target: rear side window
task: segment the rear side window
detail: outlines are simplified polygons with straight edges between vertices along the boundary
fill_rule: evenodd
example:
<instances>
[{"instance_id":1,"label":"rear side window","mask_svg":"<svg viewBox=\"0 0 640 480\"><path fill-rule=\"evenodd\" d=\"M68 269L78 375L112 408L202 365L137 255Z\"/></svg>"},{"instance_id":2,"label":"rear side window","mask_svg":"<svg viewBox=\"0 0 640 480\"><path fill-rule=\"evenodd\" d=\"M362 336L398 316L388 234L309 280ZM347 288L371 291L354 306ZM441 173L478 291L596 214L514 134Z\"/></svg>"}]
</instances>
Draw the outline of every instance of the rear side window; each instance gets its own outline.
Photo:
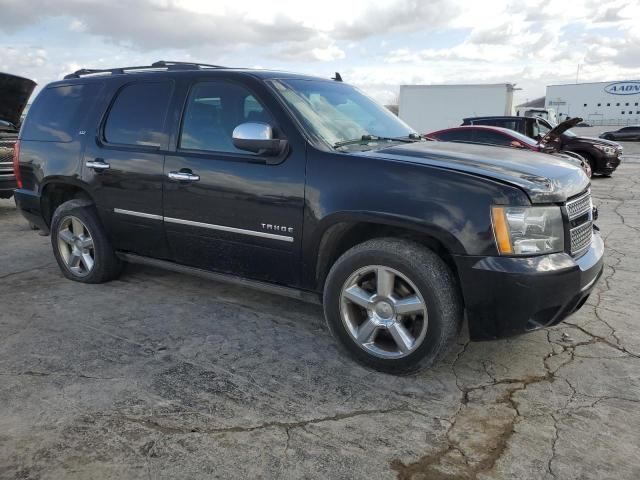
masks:
<instances>
[{"instance_id":1,"label":"rear side window","mask_svg":"<svg viewBox=\"0 0 640 480\"><path fill-rule=\"evenodd\" d=\"M500 133L482 129L479 129L474 132L474 142L482 144L490 145L509 146L512 139L507 136Z\"/></svg>"},{"instance_id":2,"label":"rear side window","mask_svg":"<svg viewBox=\"0 0 640 480\"><path fill-rule=\"evenodd\" d=\"M159 82L157 83L137 83L127 85L120 90L109 112L104 129L104 138L109 143L116 144L140 146L159 147L165 143L164 125L172 90L172 82Z\"/></svg>"},{"instance_id":3,"label":"rear side window","mask_svg":"<svg viewBox=\"0 0 640 480\"><path fill-rule=\"evenodd\" d=\"M24 140L58 142L71 142L80 129L89 103L93 100L101 87L97 84L79 84L46 88L41 93L30 109L24 124L21 137Z\"/></svg>"},{"instance_id":4,"label":"rear side window","mask_svg":"<svg viewBox=\"0 0 640 480\"><path fill-rule=\"evenodd\" d=\"M472 142L472 133L470 129L465 129L463 130L456 130L445 132L439 133L437 136L438 140L448 142Z\"/></svg>"}]
</instances>

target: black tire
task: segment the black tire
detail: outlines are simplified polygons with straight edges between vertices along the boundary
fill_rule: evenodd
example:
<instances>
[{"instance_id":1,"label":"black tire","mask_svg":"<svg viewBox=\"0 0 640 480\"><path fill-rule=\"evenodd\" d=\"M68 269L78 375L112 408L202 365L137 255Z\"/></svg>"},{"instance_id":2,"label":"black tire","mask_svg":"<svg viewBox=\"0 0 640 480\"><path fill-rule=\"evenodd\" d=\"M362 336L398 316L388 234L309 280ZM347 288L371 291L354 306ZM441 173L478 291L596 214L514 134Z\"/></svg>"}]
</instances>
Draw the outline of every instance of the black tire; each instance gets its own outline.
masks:
<instances>
[{"instance_id":1,"label":"black tire","mask_svg":"<svg viewBox=\"0 0 640 480\"><path fill-rule=\"evenodd\" d=\"M414 242L391 238L382 238L368 241L352 248L343 254L332 267L326 279L324 290L324 313L329 328L341 347L358 362L366 366L383 372L397 374L409 374L430 366L445 355L459 331L463 317L463 308L458 286L450 269L439 256L432 251ZM416 338L414 350L400 358L382 358L364 349L351 334L342 316L343 301L342 296L343 288L355 273L369 266L378 266L389 267L407 278L419 292L426 305L427 317L426 332L419 346ZM362 307L365 316L371 314L371 310L366 310ZM380 334L375 334L374 343Z\"/></svg>"},{"instance_id":2,"label":"black tire","mask_svg":"<svg viewBox=\"0 0 640 480\"><path fill-rule=\"evenodd\" d=\"M13 192L11 191L3 191L5 192L0 192L0 199L9 199L13 196Z\"/></svg>"},{"instance_id":3,"label":"black tire","mask_svg":"<svg viewBox=\"0 0 640 480\"><path fill-rule=\"evenodd\" d=\"M580 153L581 156L589 163L591 167L592 175L598 173L597 170L597 165L594 157L591 155L587 153Z\"/></svg>"},{"instance_id":4,"label":"black tire","mask_svg":"<svg viewBox=\"0 0 640 480\"><path fill-rule=\"evenodd\" d=\"M54 213L51 224L51 241L55 257L64 276L69 279L84 283L95 284L107 282L118 277L122 269L122 261L116 256L103 227L98 217L94 206L90 201L82 199L74 199L61 204ZM92 268L82 275L73 272L63 257L59 243L59 233L62 226L72 218L78 219L82 223L92 240L92 251L93 264Z\"/></svg>"}]
</instances>

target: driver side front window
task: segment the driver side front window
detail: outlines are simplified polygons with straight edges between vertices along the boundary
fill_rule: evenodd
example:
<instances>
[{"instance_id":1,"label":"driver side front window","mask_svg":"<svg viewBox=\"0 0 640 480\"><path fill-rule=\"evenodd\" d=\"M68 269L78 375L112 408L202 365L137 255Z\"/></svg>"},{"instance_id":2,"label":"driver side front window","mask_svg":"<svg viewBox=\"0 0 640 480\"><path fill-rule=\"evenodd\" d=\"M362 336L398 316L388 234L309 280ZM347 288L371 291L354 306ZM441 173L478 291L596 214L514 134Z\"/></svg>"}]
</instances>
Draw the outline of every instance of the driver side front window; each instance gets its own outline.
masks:
<instances>
[{"instance_id":1,"label":"driver side front window","mask_svg":"<svg viewBox=\"0 0 640 480\"><path fill-rule=\"evenodd\" d=\"M246 89L239 85L226 82L205 82L194 85L190 93L184 113L179 143L179 148L183 149L252 155L251 153L237 148L233 145L232 136L233 130L242 123L249 122L260 122L274 124L271 117L261 103Z\"/></svg>"}]
</instances>

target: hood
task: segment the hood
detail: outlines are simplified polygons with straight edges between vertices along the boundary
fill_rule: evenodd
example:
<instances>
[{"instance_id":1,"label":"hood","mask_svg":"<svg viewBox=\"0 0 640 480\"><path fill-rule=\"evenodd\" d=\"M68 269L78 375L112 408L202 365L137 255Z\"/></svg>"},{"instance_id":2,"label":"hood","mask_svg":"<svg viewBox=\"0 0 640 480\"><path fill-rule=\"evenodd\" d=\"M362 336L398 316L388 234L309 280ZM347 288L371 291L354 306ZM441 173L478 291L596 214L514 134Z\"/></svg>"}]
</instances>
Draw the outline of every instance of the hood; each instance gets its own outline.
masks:
<instances>
[{"instance_id":1,"label":"hood","mask_svg":"<svg viewBox=\"0 0 640 480\"><path fill-rule=\"evenodd\" d=\"M10 122L17 127L20 122L20 117L36 85L34 81L24 78L0 72L0 119Z\"/></svg>"},{"instance_id":2,"label":"hood","mask_svg":"<svg viewBox=\"0 0 640 480\"><path fill-rule=\"evenodd\" d=\"M579 123L581 123L584 119L577 117L569 119L562 122L548 132L540 141L541 144L547 144L556 140L565 132L571 128L575 127Z\"/></svg>"},{"instance_id":3,"label":"hood","mask_svg":"<svg viewBox=\"0 0 640 480\"><path fill-rule=\"evenodd\" d=\"M568 198L584 191L589 186L589 179L581 169L553 156L525 150L460 143L442 142L415 142L382 149L355 153L353 154L426 165L433 167L463 172L494 179L517 186L525 191L533 203L549 203L564 202Z\"/></svg>"},{"instance_id":4,"label":"hood","mask_svg":"<svg viewBox=\"0 0 640 480\"><path fill-rule=\"evenodd\" d=\"M578 140L582 143L589 143L593 145L599 144L600 145L606 145L615 148L621 147L621 145L617 142L600 138L594 137L587 137L579 136L577 137L571 137L568 141Z\"/></svg>"}]
</instances>

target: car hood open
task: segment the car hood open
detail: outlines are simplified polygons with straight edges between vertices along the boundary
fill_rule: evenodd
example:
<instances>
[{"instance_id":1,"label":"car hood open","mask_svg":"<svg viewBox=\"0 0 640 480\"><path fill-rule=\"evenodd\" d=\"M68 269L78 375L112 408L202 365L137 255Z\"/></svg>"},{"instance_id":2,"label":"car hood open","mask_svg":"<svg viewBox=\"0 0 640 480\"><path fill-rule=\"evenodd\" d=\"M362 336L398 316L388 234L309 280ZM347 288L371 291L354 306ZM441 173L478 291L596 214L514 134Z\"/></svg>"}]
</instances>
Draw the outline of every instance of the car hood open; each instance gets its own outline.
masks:
<instances>
[{"instance_id":1,"label":"car hood open","mask_svg":"<svg viewBox=\"0 0 640 480\"><path fill-rule=\"evenodd\" d=\"M578 117L568 119L562 122L548 132L540 141L540 145L545 145L558 139L559 139L562 134L571 128L575 127L579 123L583 121L583 119Z\"/></svg>"},{"instance_id":2,"label":"car hood open","mask_svg":"<svg viewBox=\"0 0 640 480\"><path fill-rule=\"evenodd\" d=\"M28 79L5 73L0 73L0 119L10 122L15 126L18 126L20 122L20 117L36 85L34 81Z\"/></svg>"},{"instance_id":3,"label":"car hood open","mask_svg":"<svg viewBox=\"0 0 640 480\"><path fill-rule=\"evenodd\" d=\"M494 179L517 186L525 191L533 203L552 203L563 202L585 190L589 184L589 179L581 169L559 158L535 152L515 149L461 143L441 142L417 142L415 143L396 145L386 148L355 153L360 155L421 164L443 169L454 170Z\"/></svg>"}]
</instances>

